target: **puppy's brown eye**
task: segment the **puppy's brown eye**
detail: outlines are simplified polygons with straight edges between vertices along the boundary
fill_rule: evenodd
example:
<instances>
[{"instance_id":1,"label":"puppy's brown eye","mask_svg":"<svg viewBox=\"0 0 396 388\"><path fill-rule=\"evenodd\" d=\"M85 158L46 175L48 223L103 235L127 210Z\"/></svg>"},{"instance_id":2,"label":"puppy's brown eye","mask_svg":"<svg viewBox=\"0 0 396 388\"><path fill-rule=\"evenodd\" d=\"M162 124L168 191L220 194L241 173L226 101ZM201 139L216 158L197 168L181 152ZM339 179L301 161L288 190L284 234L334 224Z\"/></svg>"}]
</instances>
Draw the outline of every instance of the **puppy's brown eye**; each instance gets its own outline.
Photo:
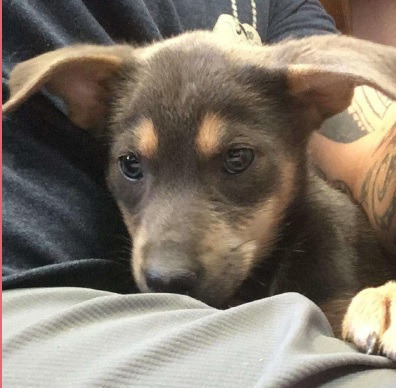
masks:
<instances>
[{"instance_id":1,"label":"puppy's brown eye","mask_svg":"<svg viewBox=\"0 0 396 388\"><path fill-rule=\"evenodd\" d=\"M122 172L126 178L133 181L141 179L143 176L142 168L138 157L136 154L130 153L131 154L120 156L119 161L120 168Z\"/></svg>"},{"instance_id":2,"label":"puppy's brown eye","mask_svg":"<svg viewBox=\"0 0 396 388\"><path fill-rule=\"evenodd\" d=\"M252 163L254 159L254 153L252 149L248 148L235 148L233 149L229 149L226 154L225 160L223 166L223 172L230 174L237 174L242 172L246 170Z\"/></svg>"}]
</instances>

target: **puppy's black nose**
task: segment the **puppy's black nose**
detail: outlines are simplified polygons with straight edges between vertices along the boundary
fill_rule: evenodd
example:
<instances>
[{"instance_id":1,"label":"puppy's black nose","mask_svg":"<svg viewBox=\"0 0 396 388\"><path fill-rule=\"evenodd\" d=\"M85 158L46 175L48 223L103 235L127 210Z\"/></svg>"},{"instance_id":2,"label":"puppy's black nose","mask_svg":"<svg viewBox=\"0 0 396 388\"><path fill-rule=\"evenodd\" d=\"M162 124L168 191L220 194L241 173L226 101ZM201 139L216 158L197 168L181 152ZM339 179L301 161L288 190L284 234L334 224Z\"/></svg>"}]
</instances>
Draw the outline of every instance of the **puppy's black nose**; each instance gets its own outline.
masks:
<instances>
[{"instance_id":1,"label":"puppy's black nose","mask_svg":"<svg viewBox=\"0 0 396 388\"><path fill-rule=\"evenodd\" d=\"M190 271L186 271L174 272L167 274L154 270L147 271L145 276L147 285L151 291L156 292L187 294L196 286L198 280L198 276L196 272Z\"/></svg>"}]
</instances>

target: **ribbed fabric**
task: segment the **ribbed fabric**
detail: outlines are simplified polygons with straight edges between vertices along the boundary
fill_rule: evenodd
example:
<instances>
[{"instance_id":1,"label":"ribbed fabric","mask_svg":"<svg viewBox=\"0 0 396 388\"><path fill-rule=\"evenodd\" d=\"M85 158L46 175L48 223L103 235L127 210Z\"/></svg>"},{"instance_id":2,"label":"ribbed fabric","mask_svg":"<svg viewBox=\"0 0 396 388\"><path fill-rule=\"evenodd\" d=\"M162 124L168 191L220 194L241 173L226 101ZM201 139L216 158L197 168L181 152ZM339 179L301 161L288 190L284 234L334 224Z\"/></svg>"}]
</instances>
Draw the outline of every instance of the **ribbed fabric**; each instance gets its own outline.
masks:
<instances>
[{"instance_id":1,"label":"ribbed fabric","mask_svg":"<svg viewBox=\"0 0 396 388\"><path fill-rule=\"evenodd\" d=\"M392 369L395 365L383 357L360 354L349 345L332 337L330 326L321 311L311 302L301 295L290 293L243 305L225 311L217 310L186 296L163 294L121 295L108 292L79 288L38 288L6 291L3 296L3 383L4 387L165 387L311 387L321 385L339 387L395 387L396 371Z\"/></svg>"}]
</instances>

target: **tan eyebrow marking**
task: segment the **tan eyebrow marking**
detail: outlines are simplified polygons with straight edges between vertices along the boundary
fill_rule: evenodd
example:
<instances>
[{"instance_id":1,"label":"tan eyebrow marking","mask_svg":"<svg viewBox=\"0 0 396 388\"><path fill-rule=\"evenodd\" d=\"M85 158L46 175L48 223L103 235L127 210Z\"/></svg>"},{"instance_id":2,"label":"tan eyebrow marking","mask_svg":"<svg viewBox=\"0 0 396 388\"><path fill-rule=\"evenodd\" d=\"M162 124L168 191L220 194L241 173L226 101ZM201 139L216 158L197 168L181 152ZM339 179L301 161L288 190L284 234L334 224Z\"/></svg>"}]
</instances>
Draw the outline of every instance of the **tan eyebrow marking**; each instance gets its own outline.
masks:
<instances>
[{"instance_id":1,"label":"tan eyebrow marking","mask_svg":"<svg viewBox=\"0 0 396 388\"><path fill-rule=\"evenodd\" d=\"M139 124L136 128L139 140L138 143L138 149L139 153L146 157L151 157L157 152L158 146L158 138L154 128L154 125L151 119L145 118Z\"/></svg>"},{"instance_id":2,"label":"tan eyebrow marking","mask_svg":"<svg viewBox=\"0 0 396 388\"><path fill-rule=\"evenodd\" d=\"M212 156L219 148L221 140L225 130L224 122L216 115L212 113L207 113L203 119L197 135L196 144L199 152L206 157Z\"/></svg>"}]
</instances>

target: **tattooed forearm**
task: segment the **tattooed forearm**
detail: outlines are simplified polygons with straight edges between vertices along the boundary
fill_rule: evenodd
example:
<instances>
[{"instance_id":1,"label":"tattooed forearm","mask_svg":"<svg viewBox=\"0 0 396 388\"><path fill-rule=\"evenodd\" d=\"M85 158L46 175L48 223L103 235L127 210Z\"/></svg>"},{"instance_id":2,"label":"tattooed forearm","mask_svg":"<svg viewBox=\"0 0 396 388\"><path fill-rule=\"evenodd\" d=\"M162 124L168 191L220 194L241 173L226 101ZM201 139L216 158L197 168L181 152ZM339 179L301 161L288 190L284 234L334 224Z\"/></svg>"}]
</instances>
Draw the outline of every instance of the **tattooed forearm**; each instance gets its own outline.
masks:
<instances>
[{"instance_id":1,"label":"tattooed forearm","mask_svg":"<svg viewBox=\"0 0 396 388\"><path fill-rule=\"evenodd\" d=\"M313 149L316 161L331 183L340 190L352 196L354 200L360 203L367 214L372 226L376 231L382 242L392 253L396 255L396 103L370 87L364 86L355 88L354 97L348 110L341 113L326 121L321 128L320 135L316 136Z\"/></svg>"},{"instance_id":2,"label":"tattooed forearm","mask_svg":"<svg viewBox=\"0 0 396 388\"><path fill-rule=\"evenodd\" d=\"M373 156L374 161L365 178L361 186L360 195L358 199L366 211L374 226L385 238L388 245L392 252L396 252L396 123L376 149Z\"/></svg>"},{"instance_id":3,"label":"tattooed forearm","mask_svg":"<svg viewBox=\"0 0 396 388\"><path fill-rule=\"evenodd\" d=\"M396 194L393 189L393 194L388 195L392 189L392 177L396 172L396 155L391 155L387 154L383 160L372 167L366 177L361 190L361 203L366 208L371 208L373 218L376 226L382 230L386 230L391 226L396 214ZM382 205L386 204L384 209ZM380 176L384 174L384 178ZM390 197L389 201L386 197Z\"/></svg>"}]
</instances>

